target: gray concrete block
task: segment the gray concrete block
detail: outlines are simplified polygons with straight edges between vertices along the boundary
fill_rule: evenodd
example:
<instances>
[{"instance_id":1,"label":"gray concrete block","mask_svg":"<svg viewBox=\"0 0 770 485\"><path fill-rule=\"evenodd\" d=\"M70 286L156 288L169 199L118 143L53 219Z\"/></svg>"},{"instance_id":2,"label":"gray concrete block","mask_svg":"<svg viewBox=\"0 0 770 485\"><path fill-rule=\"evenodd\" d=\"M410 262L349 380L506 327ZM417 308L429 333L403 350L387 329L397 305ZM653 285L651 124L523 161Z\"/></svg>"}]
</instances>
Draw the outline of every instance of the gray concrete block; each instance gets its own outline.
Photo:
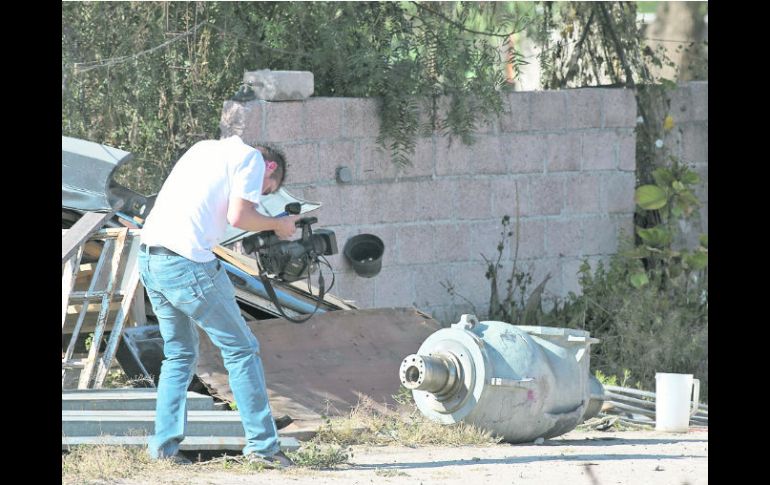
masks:
<instances>
[{"instance_id":1,"label":"gray concrete block","mask_svg":"<svg viewBox=\"0 0 770 485\"><path fill-rule=\"evenodd\" d=\"M604 127L622 127L631 128L635 127L637 115L637 110L635 96L633 90L623 88L617 89L602 89L604 120Z\"/></svg>"},{"instance_id":2,"label":"gray concrete block","mask_svg":"<svg viewBox=\"0 0 770 485\"><path fill-rule=\"evenodd\" d=\"M682 158L684 162L689 164L698 163L708 163L708 132L704 123L689 123L682 126Z\"/></svg>"},{"instance_id":3,"label":"gray concrete block","mask_svg":"<svg viewBox=\"0 0 770 485\"><path fill-rule=\"evenodd\" d=\"M264 132L263 127L263 119L265 108L265 103L261 101L253 101L245 103L241 103L225 100L220 121L220 126L221 138L225 138L233 135L237 135L243 138L249 138L253 140L259 140L263 139Z\"/></svg>"},{"instance_id":4,"label":"gray concrete block","mask_svg":"<svg viewBox=\"0 0 770 485\"><path fill-rule=\"evenodd\" d=\"M415 293L413 271L410 267L399 266L398 267L384 268L376 277L372 278L375 282L375 307L400 307L409 306L414 303Z\"/></svg>"},{"instance_id":5,"label":"gray concrete block","mask_svg":"<svg viewBox=\"0 0 770 485\"><path fill-rule=\"evenodd\" d=\"M319 144L318 153L318 181L336 181L336 171L338 167L345 166L349 168L353 174L353 183L359 180L356 174L356 147L354 142L350 141L334 141L336 142L323 143Z\"/></svg>"},{"instance_id":6,"label":"gray concrete block","mask_svg":"<svg viewBox=\"0 0 770 485\"><path fill-rule=\"evenodd\" d=\"M450 301L450 296L445 286L446 282L453 278L453 273L450 267L446 265L441 265L432 264L428 265L414 266L415 305L420 309L429 308L433 309L441 307L441 303Z\"/></svg>"},{"instance_id":7,"label":"gray concrete block","mask_svg":"<svg viewBox=\"0 0 770 485\"><path fill-rule=\"evenodd\" d=\"M304 198L309 201L318 202L322 204L320 208L312 212L312 216L317 217L319 222L319 227L324 226L333 226L352 223L353 216L347 212L343 212L343 207L347 207L343 204L343 193L347 193L340 186L336 185L307 186L304 191Z\"/></svg>"},{"instance_id":8,"label":"gray concrete block","mask_svg":"<svg viewBox=\"0 0 770 485\"><path fill-rule=\"evenodd\" d=\"M520 131L526 131L531 129L531 106L532 92L511 92L506 95L506 112L501 116L500 123L500 131L506 133Z\"/></svg>"},{"instance_id":9,"label":"gray concrete block","mask_svg":"<svg viewBox=\"0 0 770 485\"><path fill-rule=\"evenodd\" d=\"M282 145L280 147L284 152L286 156L287 168L285 184L296 184L313 183L319 181L318 160L318 145L315 143L295 143Z\"/></svg>"},{"instance_id":10,"label":"gray concrete block","mask_svg":"<svg viewBox=\"0 0 770 485\"><path fill-rule=\"evenodd\" d=\"M587 89L568 89L564 91L566 96L567 118L567 128L598 128L602 126L602 111L603 97L601 91L596 89Z\"/></svg>"},{"instance_id":11,"label":"gray concrete block","mask_svg":"<svg viewBox=\"0 0 770 485\"><path fill-rule=\"evenodd\" d=\"M398 263L408 265L433 262L436 256L434 250L434 229L432 225L428 224L422 224L418 225L402 226L397 229L398 247Z\"/></svg>"},{"instance_id":12,"label":"gray concrete block","mask_svg":"<svg viewBox=\"0 0 770 485\"><path fill-rule=\"evenodd\" d=\"M564 182L563 176L549 175L541 176L529 176L529 190L530 192L528 204L524 207L527 210L522 212L521 216L546 215L555 215L559 214L563 211L565 203Z\"/></svg>"},{"instance_id":13,"label":"gray concrete block","mask_svg":"<svg viewBox=\"0 0 770 485\"><path fill-rule=\"evenodd\" d=\"M581 167L581 134L573 132L548 135L545 141L547 159L546 166L546 172L552 172L579 171Z\"/></svg>"},{"instance_id":14,"label":"gray concrete block","mask_svg":"<svg viewBox=\"0 0 770 485\"><path fill-rule=\"evenodd\" d=\"M550 257L578 256L583 254L583 228L580 219L574 218L559 220L548 220L546 223L545 234L545 241L546 255Z\"/></svg>"},{"instance_id":15,"label":"gray concrete block","mask_svg":"<svg viewBox=\"0 0 770 485\"><path fill-rule=\"evenodd\" d=\"M553 130L567 128L569 124L567 119L566 100L567 99L564 91L540 91L532 93L532 111L531 130Z\"/></svg>"},{"instance_id":16,"label":"gray concrete block","mask_svg":"<svg viewBox=\"0 0 770 485\"><path fill-rule=\"evenodd\" d=\"M460 224L452 222L450 223L434 224L435 262L461 262L468 261L470 257L470 242L473 226L473 222L467 222Z\"/></svg>"},{"instance_id":17,"label":"gray concrete block","mask_svg":"<svg viewBox=\"0 0 770 485\"><path fill-rule=\"evenodd\" d=\"M513 218L518 214L523 215L529 213L530 190L529 189L530 181L528 177L508 177L497 178L491 181L492 203L492 212L494 216L500 217L507 215Z\"/></svg>"},{"instance_id":18,"label":"gray concrete block","mask_svg":"<svg viewBox=\"0 0 770 485\"><path fill-rule=\"evenodd\" d=\"M304 102L305 112L305 128L306 132L305 137L312 139L334 140L339 138L342 134L342 130L343 100L339 98L311 98Z\"/></svg>"},{"instance_id":19,"label":"gray concrete block","mask_svg":"<svg viewBox=\"0 0 770 485\"><path fill-rule=\"evenodd\" d=\"M459 188L465 180L439 179L423 182L418 185L419 189L416 192L416 200L413 194L409 199L415 204L414 210L420 220L444 220L456 218L455 207L455 201Z\"/></svg>"},{"instance_id":20,"label":"gray concrete block","mask_svg":"<svg viewBox=\"0 0 770 485\"><path fill-rule=\"evenodd\" d=\"M618 145L618 169L622 171L636 171L636 135L634 131L630 130L625 133L620 133Z\"/></svg>"},{"instance_id":21,"label":"gray concrete block","mask_svg":"<svg viewBox=\"0 0 770 485\"><path fill-rule=\"evenodd\" d=\"M546 151L546 137L542 135L518 134L513 134L502 137L501 144L501 155L506 160L505 164L508 168L508 173L542 173L545 167Z\"/></svg>"},{"instance_id":22,"label":"gray concrete block","mask_svg":"<svg viewBox=\"0 0 770 485\"><path fill-rule=\"evenodd\" d=\"M378 111L378 101L374 99L362 98L339 98L343 100L343 119L342 136L346 138L375 138L379 135L380 125L380 117Z\"/></svg>"},{"instance_id":23,"label":"gray concrete block","mask_svg":"<svg viewBox=\"0 0 770 485\"><path fill-rule=\"evenodd\" d=\"M308 139L304 124L304 103L300 102L274 102L265 104L266 128L265 139L273 143L284 142L295 142Z\"/></svg>"},{"instance_id":24,"label":"gray concrete block","mask_svg":"<svg viewBox=\"0 0 770 485\"><path fill-rule=\"evenodd\" d=\"M501 152L501 146L500 137L493 135L478 135L473 145L466 145L458 138L440 137L436 139L436 156L435 169L437 175L488 174L501 174L506 172L507 168Z\"/></svg>"},{"instance_id":25,"label":"gray concrete block","mask_svg":"<svg viewBox=\"0 0 770 485\"><path fill-rule=\"evenodd\" d=\"M597 216L580 219L583 231L583 236L582 255L588 255L609 254L617 252L618 242L617 226L611 218L604 216Z\"/></svg>"},{"instance_id":26,"label":"gray concrete block","mask_svg":"<svg viewBox=\"0 0 770 485\"><path fill-rule=\"evenodd\" d=\"M692 98L692 94L689 84L683 84L669 93L670 101L669 114L672 116L676 123L682 123L690 121L694 119L694 109Z\"/></svg>"},{"instance_id":27,"label":"gray concrete block","mask_svg":"<svg viewBox=\"0 0 770 485\"><path fill-rule=\"evenodd\" d=\"M479 256L478 260L466 263L456 263L451 266L453 270L453 278L451 282L453 285L457 294L466 298L475 304L478 310L485 312L488 311L488 305L490 294L490 281L486 279L485 275L486 271L486 265ZM457 296L453 302L461 304L464 300Z\"/></svg>"},{"instance_id":28,"label":"gray concrete block","mask_svg":"<svg viewBox=\"0 0 770 485\"><path fill-rule=\"evenodd\" d=\"M511 218L511 228L513 234L508 241L510 245L510 256L512 260L515 257L519 259L526 259L539 258L545 256L545 220L540 220L522 219L519 223L519 227L517 231L515 218ZM518 252L516 249L516 240L518 234Z\"/></svg>"},{"instance_id":29,"label":"gray concrete block","mask_svg":"<svg viewBox=\"0 0 770 485\"><path fill-rule=\"evenodd\" d=\"M491 210L491 185L490 180L480 179L463 180L458 184L455 193L455 217L462 220L467 219L486 219L495 216Z\"/></svg>"},{"instance_id":30,"label":"gray concrete block","mask_svg":"<svg viewBox=\"0 0 770 485\"><path fill-rule=\"evenodd\" d=\"M570 174L565 180L565 189L566 197L565 214L587 214L598 213L602 210L601 195L601 176L594 173L578 173Z\"/></svg>"},{"instance_id":31,"label":"gray concrete block","mask_svg":"<svg viewBox=\"0 0 770 485\"><path fill-rule=\"evenodd\" d=\"M352 269L343 273L335 273L336 282L333 292L346 300L353 300L356 305L360 308L374 308L375 304L374 300L375 280L380 276L378 275L373 278L364 278L357 275Z\"/></svg>"},{"instance_id":32,"label":"gray concrete block","mask_svg":"<svg viewBox=\"0 0 770 485\"><path fill-rule=\"evenodd\" d=\"M301 100L305 99L312 95L314 90L314 77L312 72L306 71L273 71L265 68L265 70L249 71L245 72L243 78L244 83L250 86L253 90L257 98L270 101L278 101Z\"/></svg>"},{"instance_id":33,"label":"gray concrete block","mask_svg":"<svg viewBox=\"0 0 770 485\"><path fill-rule=\"evenodd\" d=\"M635 173L625 172L623 173L616 173L602 179L604 186L602 190L606 198L606 210L610 213L633 213L635 209L634 195L635 189Z\"/></svg>"},{"instance_id":34,"label":"gray concrete block","mask_svg":"<svg viewBox=\"0 0 770 485\"><path fill-rule=\"evenodd\" d=\"M615 170L617 166L618 135L614 132L610 131L602 131L600 132L591 132L583 133L582 146L582 170Z\"/></svg>"},{"instance_id":35,"label":"gray concrete block","mask_svg":"<svg viewBox=\"0 0 770 485\"><path fill-rule=\"evenodd\" d=\"M693 81L689 83L692 99L692 120L703 121L708 120L708 81Z\"/></svg>"},{"instance_id":36,"label":"gray concrete block","mask_svg":"<svg viewBox=\"0 0 770 485\"><path fill-rule=\"evenodd\" d=\"M488 259L493 261L497 259L498 255L497 248L503 238L501 234L503 227L499 220L475 221L469 226L470 244L470 260L484 261L482 255ZM504 244L502 255L503 260L509 259L510 255L510 244Z\"/></svg>"}]
</instances>

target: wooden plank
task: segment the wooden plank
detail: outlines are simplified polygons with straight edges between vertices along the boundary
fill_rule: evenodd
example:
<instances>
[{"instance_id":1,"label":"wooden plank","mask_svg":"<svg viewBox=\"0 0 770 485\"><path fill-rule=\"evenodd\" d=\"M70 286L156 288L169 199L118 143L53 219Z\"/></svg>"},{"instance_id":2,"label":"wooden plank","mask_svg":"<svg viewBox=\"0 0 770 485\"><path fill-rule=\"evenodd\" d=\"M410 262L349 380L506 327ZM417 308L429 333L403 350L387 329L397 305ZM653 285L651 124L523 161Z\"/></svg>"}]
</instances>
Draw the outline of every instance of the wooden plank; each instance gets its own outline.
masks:
<instances>
[{"instance_id":1,"label":"wooden plank","mask_svg":"<svg viewBox=\"0 0 770 485\"><path fill-rule=\"evenodd\" d=\"M80 246L76 252L66 262L63 269L62 284L62 328L64 327L70 294L72 291L75 283L76 275L83 252L82 246Z\"/></svg>"},{"instance_id":2,"label":"wooden plank","mask_svg":"<svg viewBox=\"0 0 770 485\"><path fill-rule=\"evenodd\" d=\"M103 250L100 255L96 265L92 279L87 292L93 292L95 287L106 267L105 263L108 254L112 251L115 241L110 240L105 242ZM88 298L83 301L84 304L74 328L71 338L65 353L64 359L70 359L73 354L75 345L82 328L87 311L85 309L88 305ZM64 385L66 374L65 368L62 371L62 385Z\"/></svg>"},{"instance_id":3,"label":"wooden plank","mask_svg":"<svg viewBox=\"0 0 770 485\"><path fill-rule=\"evenodd\" d=\"M86 305L80 303L76 303L68 306L67 311L67 315L80 314L83 308L87 308L87 313L94 313L102 311L102 303L90 303ZM120 308L120 301L113 301L109 303L109 311L114 311ZM105 296L108 292L97 292L91 297L101 297Z\"/></svg>"},{"instance_id":4,"label":"wooden plank","mask_svg":"<svg viewBox=\"0 0 770 485\"><path fill-rule=\"evenodd\" d=\"M101 213L97 212L88 212L82 217L68 230L63 234L62 241L62 262L66 261L78 248L112 216L114 212Z\"/></svg>"},{"instance_id":5,"label":"wooden plank","mask_svg":"<svg viewBox=\"0 0 770 485\"><path fill-rule=\"evenodd\" d=\"M105 295L102 300L102 310L99 315L97 322L97 326L94 333L93 343L89 353L87 363L80 376L78 388L82 389L91 387L90 386L96 370L97 361L97 357L104 333L104 329L108 313L108 304L112 299L112 294L117 286L118 276L117 272L120 264L128 233L128 228L121 228L117 237L111 261L110 275L107 286L108 295Z\"/></svg>"},{"instance_id":6,"label":"wooden plank","mask_svg":"<svg viewBox=\"0 0 770 485\"><path fill-rule=\"evenodd\" d=\"M140 281L136 288L136 289L131 306L132 318L135 326L142 326L147 325L144 288Z\"/></svg>"},{"instance_id":7,"label":"wooden plank","mask_svg":"<svg viewBox=\"0 0 770 485\"><path fill-rule=\"evenodd\" d=\"M134 299L134 295L139 284L139 274L137 265L133 261L128 261L126 265L127 271L129 278L127 282L126 294L123 298L120 309L113 323L113 329L108 340L105 350L101 359L99 360L94 383L94 388L101 388L110 368L117 349L126 317L129 313L129 309ZM138 247L139 240L136 237L132 242L132 246ZM128 257L133 256L135 261L139 252L130 252Z\"/></svg>"}]
</instances>

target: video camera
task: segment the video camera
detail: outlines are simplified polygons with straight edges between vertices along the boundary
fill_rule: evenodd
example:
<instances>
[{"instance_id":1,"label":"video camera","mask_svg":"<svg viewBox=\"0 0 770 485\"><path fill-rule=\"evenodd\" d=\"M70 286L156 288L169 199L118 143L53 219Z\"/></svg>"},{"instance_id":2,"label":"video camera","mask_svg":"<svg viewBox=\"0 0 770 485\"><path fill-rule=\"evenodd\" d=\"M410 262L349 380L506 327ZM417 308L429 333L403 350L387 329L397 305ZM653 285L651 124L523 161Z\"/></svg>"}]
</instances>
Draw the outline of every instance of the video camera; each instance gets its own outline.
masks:
<instances>
[{"instance_id":1,"label":"video camera","mask_svg":"<svg viewBox=\"0 0 770 485\"><path fill-rule=\"evenodd\" d=\"M254 253L263 270L274 275L280 280L286 282L293 282L307 277L319 268L319 260L322 256L338 254L335 232L330 230L320 229L313 232L311 225L317 222L317 217L305 217L298 220L296 225L302 229L302 235L300 239L291 241L280 240L273 231L266 231L251 235L242 240L243 249L248 254ZM297 202L286 204L285 212L293 215L301 213L301 204Z\"/></svg>"}]
</instances>

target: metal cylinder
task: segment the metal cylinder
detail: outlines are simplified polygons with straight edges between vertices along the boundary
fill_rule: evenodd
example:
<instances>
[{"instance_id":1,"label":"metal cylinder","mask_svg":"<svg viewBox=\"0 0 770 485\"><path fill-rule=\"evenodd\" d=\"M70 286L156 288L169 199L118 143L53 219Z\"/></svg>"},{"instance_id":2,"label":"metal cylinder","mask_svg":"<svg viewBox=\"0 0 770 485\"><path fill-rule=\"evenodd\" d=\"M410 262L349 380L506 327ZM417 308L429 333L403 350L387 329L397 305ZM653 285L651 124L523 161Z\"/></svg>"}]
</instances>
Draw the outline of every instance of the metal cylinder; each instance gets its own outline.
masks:
<instances>
[{"instance_id":1,"label":"metal cylinder","mask_svg":"<svg viewBox=\"0 0 770 485\"><path fill-rule=\"evenodd\" d=\"M587 418L596 414L601 406L603 391L601 384L591 375L589 370L590 346L599 342L583 330L549 327L518 326L496 321L479 321L474 315L463 315L458 323L437 331L425 340L416 354L409 355L402 362L399 374L402 385L412 391L416 405L426 417L446 425L462 421L491 431L512 443L528 442L540 437L548 438L565 433Z\"/></svg>"},{"instance_id":2,"label":"metal cylinder","mask_svg":"<svg viewBox=\"0 0 770 485\"><path fill-rule=\"evenodd\" d=\"M425 391L437 394L443 394L453 387L457 379L457 370L456 366L451 359L439 354L432 356L426 356L417 354L413 354L406 357L402 362L400 372L401 383L408 389Z\"/></svg>"}]
</instances>

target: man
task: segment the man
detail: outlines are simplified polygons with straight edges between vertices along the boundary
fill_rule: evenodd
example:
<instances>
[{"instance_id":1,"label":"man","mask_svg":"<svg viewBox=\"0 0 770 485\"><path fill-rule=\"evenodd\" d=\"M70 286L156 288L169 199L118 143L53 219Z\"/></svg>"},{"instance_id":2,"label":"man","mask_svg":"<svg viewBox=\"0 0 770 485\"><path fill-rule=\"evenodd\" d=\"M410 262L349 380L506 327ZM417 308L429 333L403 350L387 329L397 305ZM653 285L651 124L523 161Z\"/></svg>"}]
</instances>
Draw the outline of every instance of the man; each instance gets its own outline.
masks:
<instances>
[{"instance_id":1,"label":"man","mask_svg":"<svg viewBox=\"0 0 770 485\"><path fill-rule=\"evenodd\" d=\"M202 328L220 350L229 375L229 382L239 409L246 437L244 455L267 466L292 466L292 461L280 451L276 427L268 403L258 341L245 323L235 299L234 288L223 268L211 251L225 233L227 223L247 231L273 230L279 238L290 239L295 232L298 215L271 219L254 210L261 197L277 190L285 178L286 164L282 155L275 150L248 146L237 135L225 139L201 141L192 146L178 161L163 186L142 231L139 261L140 275L158 320L164 343L165 358L162 364L157 394L155 432L148 442L149 455L155 459L170 459L178 463L190 463L179 451L180 442L184 439L187 418L186 393L196 368L198 353L198 326Z\"/></svg>"}]
</instances>

